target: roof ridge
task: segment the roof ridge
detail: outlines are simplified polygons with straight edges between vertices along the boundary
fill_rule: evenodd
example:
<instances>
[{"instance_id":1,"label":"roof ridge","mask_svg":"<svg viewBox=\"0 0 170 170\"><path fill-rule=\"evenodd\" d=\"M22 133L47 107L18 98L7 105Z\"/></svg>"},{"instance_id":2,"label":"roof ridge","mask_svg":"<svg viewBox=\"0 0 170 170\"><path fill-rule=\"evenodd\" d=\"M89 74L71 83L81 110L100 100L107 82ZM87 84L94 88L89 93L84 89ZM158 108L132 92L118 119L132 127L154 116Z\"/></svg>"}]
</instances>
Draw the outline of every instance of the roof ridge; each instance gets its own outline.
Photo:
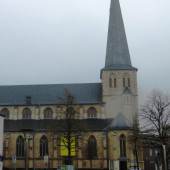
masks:
<instances>
[{"instance_id":1,"label":"roof ridge","mask_svg":"<svg viewBox=\"0 0 170 170\"><path fill-rule=\"evenodd\" d=\"M82 85L97 84L101 84L101 82L97 82L95 83L89 82L91 83L66 83L52 84L21 84L7 85L0 85L0 87L13 87L16 86L14 87L18 86L16 87L23 86L49 86L64 85Z\"/></svg>"}]
</instances>

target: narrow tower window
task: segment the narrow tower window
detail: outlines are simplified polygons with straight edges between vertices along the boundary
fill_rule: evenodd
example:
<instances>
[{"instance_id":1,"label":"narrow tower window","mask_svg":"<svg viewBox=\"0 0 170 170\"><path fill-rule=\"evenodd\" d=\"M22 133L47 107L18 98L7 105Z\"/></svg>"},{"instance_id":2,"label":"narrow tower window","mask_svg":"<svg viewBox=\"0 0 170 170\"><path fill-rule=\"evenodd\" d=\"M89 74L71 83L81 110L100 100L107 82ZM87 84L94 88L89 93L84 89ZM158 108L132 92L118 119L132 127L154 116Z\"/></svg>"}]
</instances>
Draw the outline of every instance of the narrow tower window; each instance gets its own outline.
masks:
<instances>
[{"instance_id":1,"label":"narrow tower window","mask_svg":"<svg viewBox=\"0 0 170 170\"><path fill-rule=\"evenodd\" d=\"M118 87L117 86L117 79L115 77L114 82L114 88Z\"/></svg>"},{"instance_id":2,"label":"narrow tower window","mask_svg":"<svg viewBox=\"0 0 170 170\"><path fill-rule=\"evenodd\" d=\"M113 86L112 82L112 78L109 78L109 87L112 88Z\"/></svg>"},{"instance_id":3,"label":"narrow tower window","mask_svg":"<svg viewBox=\"0 0 170 170\"><path fill-rule=\"evenodd\" d=\"M131 85L130 78L128 78L128 87L132 86Z\"/></svg>"},{"instance_id":4,"label":"narrow tower window","mask_svg":"<svg viewBox=\"0 0 170 170\"><path fill-rule=\"evenodd\" d=\"M126 85L126 81L124 77L123 79L123 87L127 86Z\"/></svg>"}]
</instances>

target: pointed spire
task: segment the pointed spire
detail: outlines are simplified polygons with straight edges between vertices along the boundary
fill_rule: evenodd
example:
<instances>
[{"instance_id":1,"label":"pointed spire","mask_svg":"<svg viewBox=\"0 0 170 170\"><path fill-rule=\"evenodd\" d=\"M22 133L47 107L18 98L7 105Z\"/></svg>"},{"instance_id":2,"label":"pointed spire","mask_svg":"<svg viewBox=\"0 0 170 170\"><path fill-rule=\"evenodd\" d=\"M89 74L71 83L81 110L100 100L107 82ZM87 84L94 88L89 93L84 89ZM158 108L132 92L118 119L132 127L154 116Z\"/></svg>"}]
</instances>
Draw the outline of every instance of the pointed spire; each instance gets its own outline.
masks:
<instances>
[{"instance_id":1,"label":"pointed spire","mask_svg":"<svg viewBox=\"0 0 170 170\"><path fill-rule=\"evenodd\" d=\"M109 23L108 37L107 44L106 59L105 64L105 68L103 69L134 69L131 64L130 54L129 52L127 40L124 25L121 10L119 0L111 0L110 16Z\"/></svg>"}]
</instances>

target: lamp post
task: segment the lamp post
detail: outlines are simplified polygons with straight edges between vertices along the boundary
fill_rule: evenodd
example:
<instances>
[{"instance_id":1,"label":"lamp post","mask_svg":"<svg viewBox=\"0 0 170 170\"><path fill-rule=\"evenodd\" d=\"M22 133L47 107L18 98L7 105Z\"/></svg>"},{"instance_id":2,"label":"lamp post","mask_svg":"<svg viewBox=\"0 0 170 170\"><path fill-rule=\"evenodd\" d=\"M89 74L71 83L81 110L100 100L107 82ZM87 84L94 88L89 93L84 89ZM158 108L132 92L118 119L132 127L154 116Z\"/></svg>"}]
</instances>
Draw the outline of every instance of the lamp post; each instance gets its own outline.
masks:
<instances>
[{"instance_id":1,"label":"lamp post","mask_svg":"<svg viewBox=\"0 0 170 170\"><path fill-rule=\"evenodd\" d=\"M163 150L163 157L164 161L163 159L164 163L164 170L167 170L167 163L166 150L166 145L163 144L162 146Z\"/></svg>"}]
</instances>

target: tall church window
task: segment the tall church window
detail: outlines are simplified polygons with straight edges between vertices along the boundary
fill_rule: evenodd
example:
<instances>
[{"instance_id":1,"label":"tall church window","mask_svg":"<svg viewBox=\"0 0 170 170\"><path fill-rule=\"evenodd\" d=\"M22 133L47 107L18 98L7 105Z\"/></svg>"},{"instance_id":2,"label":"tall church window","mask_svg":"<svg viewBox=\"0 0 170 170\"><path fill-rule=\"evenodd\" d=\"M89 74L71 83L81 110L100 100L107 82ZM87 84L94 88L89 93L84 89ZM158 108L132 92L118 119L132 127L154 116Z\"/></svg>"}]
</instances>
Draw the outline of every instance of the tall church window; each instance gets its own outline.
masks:
<instances>
[{"instance_id":1,"label":"tall church window","mask_svg":"<svg viewBox=\"0 0 170 170\"><path fill-rule=\"evenodd\" d=\"M109 87L112 88L113 87L112 78L109 78Z\"/></svg>"},{"instance_id":2,"label":"tall church window","mask_svg":"<svg viewBox=\"0 0 170 170\"><path fill-rule=\"evenodd\" d=\"M9 110L6 108L5 108L1 110L1 114L5 116L5 119L9 119Z\"/></svg>"},{"instance_id":3,"label":"tall church window","mask_svg":"<svg viewBox=\"0 0 170 170\"><path fill-rule=\"evenodd\" d=\"M88 151L88 159L91 160L97 159L97 142L95 137L94 136L90 136L88 140L88 149L87 147Z\"/></svg>"},{"instance_id":4,"label":"tall church window","mask_svg":"<svg viewBox=\"0 0 170 170\"><path fill-rule=\"evenodd\" d=\"M88 118L97 118L97 111L94 107L91 107L87 110Z\"/></svg>"},{"instance_id":5,"label":"tall church window","mask_svg":"<svg viewBox=\"0 0 170 170\"><path fill-rule=\"evenodd\" d=\"M25 155L25 145L24 138L21 136L19 136L16 141L16 156L19 157L24 157Z\"/></svg>"},{"instance_id":6,"label":"tall church window","mask_svg":"<svg viewBox=\"0 0 170 170\"><path fill-rule=\"evenodd\" d=\"M120 157L126 157L126 137L123 135L121 135L119 141L120 139Z\"/></svg>"},{"instance_id":7,"label":"tall church window","mask_svg":"<svg viewBox=\"0 0 170 170\"><path fill-rule=\"evenodd\" d=\"M52 119L53 117L53 112L51 108L46 108L44 111L44 119Z\"/></svg>"},{"instance_id":8,"label":"tall church window","mask_svg":"<svg viewBox=\"0 0 170 170\"><path fill-rule=\"evenodd\" d=\"M40 140L40 156L42 157L46 155L48 155L48 140L46 136L42 136Z\"/></svg>"},{"instance_id":9,"label":"tall church window","mask_svg":"<svg viewBox=\"0 0 170 170\"><path fill-rule=\"evenodd\" d=\"M23 111L22 116L23 119L31 119L32 115L32 113L30 109L29 108L25 108Z\"/></svg>"}]
</instances>

